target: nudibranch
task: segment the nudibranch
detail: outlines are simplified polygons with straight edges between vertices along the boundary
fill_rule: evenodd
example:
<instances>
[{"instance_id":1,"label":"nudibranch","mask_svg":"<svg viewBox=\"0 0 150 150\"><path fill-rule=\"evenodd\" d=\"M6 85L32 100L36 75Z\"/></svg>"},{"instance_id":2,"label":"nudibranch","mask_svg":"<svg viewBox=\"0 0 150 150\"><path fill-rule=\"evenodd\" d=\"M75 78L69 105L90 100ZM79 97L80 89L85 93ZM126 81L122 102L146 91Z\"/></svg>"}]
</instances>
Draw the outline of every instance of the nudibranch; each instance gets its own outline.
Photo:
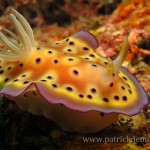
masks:
<instances>
[{"instance_id":1,"label":"nudibranch","mask_svg":"<svg viewBox=\"0 0 150 150\"><path fill-rule=\"evenodd\" d=\"M104 58L94 51L98 47L98 43L95 37L90 33L86 31L81 31L59 42L54 43L49 47L35 47L34 36L32 29L23 16L13 9L10 18L15 28L16 33L14 33L9 30L4 30L4 33L0 33L1 48L0 53L0 94L9 98L15 101L21 109L26 110L35 114L43 115L57 123L63 130L85 133L95 132L102 129L115 122L116 122L119 114L133 115L139 113L144 106L149 104L148 96L138 82L122 65L127 53L128 47L128 42L127 37L125 38L121 52L115 60Z\"/></svg>"}]
</instances>

